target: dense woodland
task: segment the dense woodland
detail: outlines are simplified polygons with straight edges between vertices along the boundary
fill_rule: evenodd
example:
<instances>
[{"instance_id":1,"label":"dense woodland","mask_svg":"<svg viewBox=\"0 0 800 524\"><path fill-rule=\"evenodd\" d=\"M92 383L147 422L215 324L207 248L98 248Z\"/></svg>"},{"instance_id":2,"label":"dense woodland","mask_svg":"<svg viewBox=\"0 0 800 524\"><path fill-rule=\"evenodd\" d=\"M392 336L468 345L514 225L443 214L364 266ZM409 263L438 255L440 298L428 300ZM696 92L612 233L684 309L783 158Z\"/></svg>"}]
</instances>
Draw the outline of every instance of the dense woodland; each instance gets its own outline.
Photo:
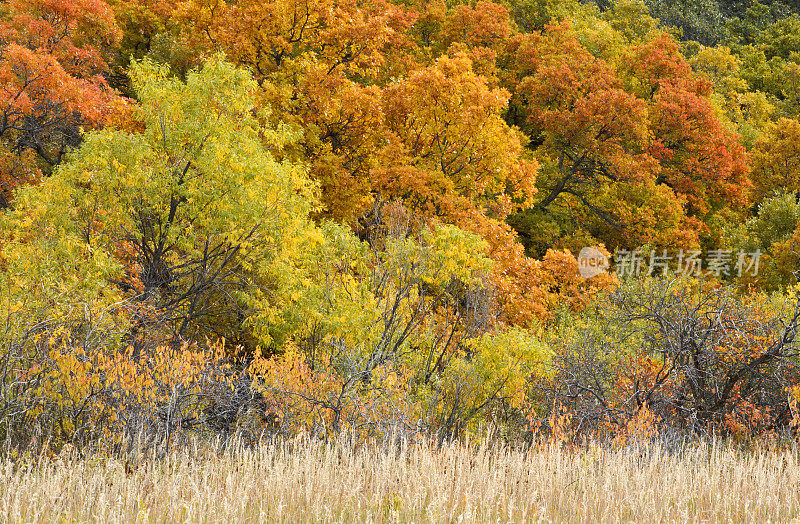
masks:
<instances>
[{"instance_id":1,"label":"dense woodland","mask_svg":"<svg viewBox=\"0 0 800 524\"><path fill-rule=\"evenodd\" d=\"M389 435L528 439L542 434L621 441L638 436L792 438L800 427L798 351L800 227L800 7L793 2L624 0L583 4L574 0L420 1L412 0L3 0L0 11L0 434L14 446L117 445L137 439L168 443L188 434L248 438L306 433L326 438L344 432L368 439ZM670 257L655 270L625 277L614 270L584 279L576 257L588 245L607 255L638 250L652 270L652 253L726 254L731 264L683 274Z\"/></svg>"}]
</instances>

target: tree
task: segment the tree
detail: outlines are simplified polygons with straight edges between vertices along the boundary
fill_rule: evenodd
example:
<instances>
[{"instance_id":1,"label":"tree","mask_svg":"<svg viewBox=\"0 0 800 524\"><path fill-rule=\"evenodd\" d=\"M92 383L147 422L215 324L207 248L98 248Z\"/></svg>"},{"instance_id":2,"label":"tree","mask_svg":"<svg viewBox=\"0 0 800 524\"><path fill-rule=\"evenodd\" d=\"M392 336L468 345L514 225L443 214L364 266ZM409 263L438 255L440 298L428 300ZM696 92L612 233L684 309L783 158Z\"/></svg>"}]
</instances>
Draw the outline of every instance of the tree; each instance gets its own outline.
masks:
<instances>
[{"instance_id":1,"label":"tree","mask_svg":"<svg viewBox=\"0 0 800 524\"><path fill-rule=\"evenodd\" d=\"M245 73L219 61L211 61L200 71L190 73L185 84L168 77L165 69L146 62L133 68L133 79L142 105L136 110L145 130L142 134L108 130L89 135L84 146L41 187L20 193L17 214L26 227L21 231L35 243L42 240L37 233L61 225L56 234L111 261L122 273L108 280L108 286L120 289L129 299L133 322L129 341L138 351L147 337L163 336L174 343L220 336L236 339L244 334L243 326L258 315L261 321L249 326L250 337L267 346L281 329L281 311L292 302L288 289L301 283L300 268L305 242L314 242L315 231L307 219L314 205L314 191L300 167L276 161L263 147L262 137L280 145L285 136L280 130L262 128L253 114L255 82Z\"/></svg>"},{"instance_id":2,"label":"tree","mask_svg":"<svg viewBox=\"0 0 800 524\"><path fill-rule=\"evenodd\" d=\"M531 33L543 30L548 24L561 21L565 18L575 14L580 8L580 3L573 0L550 0L546 1L526 0L510 0L503 5L508 5L512 18L521 31L527 33Z\"/></svg>"},{"instance_id":3,"label":"tree","mask_svg":"<svg viewBox=\"0 0 800 524\"><path fill-rule=\"evenodd\" d=\"M514 47L516 76L509 85L514 92L508 117L523 128L543 166L538 181L541 197L534 207L513 218L516 226L553 231L562 247L576 249L600 241L614 249L621 240L686 247L699 243L698 224L707 242L713 243L709 216L743 209L747 201L747 156L736 135L724 128L708 98L710 87L693 73L672 38L662 33L644 35L642 42L628 47L612 61L601 48L593 52L580 41L581 33L567 24L549 27L542 35L530 36ZM540 254L548 246L527 245ZM523 237L534 237L522 229Z\"/></svg>"},{"instance_id":4,"label":"tree","mask_svg":"<svg viewBox=\"0 0 800 524\"><path fill-rule=\"evenodd\" d=\"M146 58L169 64L174 72L185 73L199 63L199 57L183 38L176 20L180 8L184 3L179 0L107 0L112 10L122 35L113 57L109 62L111 69L107 76L110 84L127 96L134 95L128 74L128 70L134 62Z\"/></svg>"},{"instance_id":5,"label":"tree","mask_svg":"<svg viewBox=\"0 0 800 524\"><path fill-rule=\"evenodd\" d=\"M452 220L472 209L503 219L508 210L528 201L534 190L536 163L522 159L522 138L501 119L500 114L508 96L504 90L490 88L484 78L474 73L471 62L464 54L453 57L441 57L433 66L417 71L407 78L388 87L384 93L384 108L388 128L399 140L392 151L395 162L377 170L379 189L385 189L394 195L404 197L412 207Z\"/></svg>"},{"instance_id":6,"label":"tree","mask_svg":"<svg viewBox=\"0 0 800 524\"><path fill-rule=\"evenodd\" d=\"M502 49L514 33L510 16L508 9L502 5L486 0L481 0L473 7L459 4L445 20L442 35L445 50L455 42L465 44L469 49L480 48L492 49L496 52Z\"/></svg>"},{"instance_id":7,"label":"tree","mask_svg":"<svg viewBox=\"0 0 800 524\"><path fill-rule=\"evenodd\" d=\"M9 206L14 187L36 180L43 174L48 175L68 151L80 144L82 129L102 126L116 98L101 75L107 71L106 56L120 36L111 11L103 1L55 2L40 0L10 0L0 24L0 110L2 116L0 130L0 208Z\"/></svg>"},{"instance_id":8,"label":"tree","mask_svg":"<svg viewBox=\"0 0 800 524\"><path fill-rule=\"evenodd\" d=\"M630 283L611 296L596 326L586 326L568 342L558 344L554 360L557 370L552 379L551 398L571 410L581 433L593 431L619 433L646 410L653 415L662 427L704 434L715 432L751 435L788 426L792 418L786 391L798 382L796 335L800 318L800 306L792 301L776 304L757 296L742 299L729 288L701 289L700 285L677 281Z\"/></svg>"},{"instance_id":9,"label":"tree","mask_svg":"<svg viewBox=\"0 0 800 524\"><path fill-rule=\"evenodd\" d=\"M646 2L651 14L664 25L674 27L680 30L682 39L697 41L705 45L717 45L726 38L727 34L725 30L725 20L717 0L683 0L679 3L670 3L657 0L650 0Z\"/></svg>"},{"instance_id":10,"label":"tree","mask_svg":"<svg viewBox=\"0 0 800 524\"><path fill-rule=\"evenodd\" d=\"M277 359L256 359L250 368L285 432L302 430L325 435L352 431L361 436L411 435L422 430L447 438L461 436L476 420L485 420L491 411L503 406L510 411L521 409L528 376L545 353L532 334L522 330L503 330L497 323L489 274L493 262L485 255L485 240L450 225L415 226L403 204L395 202L379 208L380 217L370 231L369 242L356 240L348 229L331 224L324 225L328 242L323 246L311 294L317 297L317 307L311 308L304 336L297 338L297 352L288 352Z\"/></svg>"},{"instance_id":11,"label":"tree","mask_svg":"<svg viewBox=\"0 0 800 524\"><path fill-rule=\"evenodd\" d=\"M745 17L730 23L734 35L732 48L742 60L742 68L741 77L746 80L751 90L767 93L775 104L788 116L797 115L800 108L798 93L798 67L800 48L800 42L796 36L800 22L797 14L789 15L757 2L748 9Z\"/></svg>"},{"instance_id":12,"label":"tree","mask_svg":"<svg viewBox=\"0 0 800 524\"><path fill-rule=\"evenodd\" d=\"M485 77L475 74L468 56L457 54L439 58L434 65L420 70L384 90L384 104L387 126L398 141L391 145L386 156L389 160L373 172L377 190L403 199L411 209L425 216L438 218L481 236L488 241L489 256L497 262L495 277L499 301L509 321L526 325L534 317L543 315L545 308L542 291L537 284L541 271L534 261L526 260L521 246L505 220L508 215L530 204L535 190L536 162L523 155L523 138L499 116L509 95L503 90L490 88Z\"/></svg>"},{"instance_id":13,"label":"tree","mask_svg":"<svg viewBox=\"0 0 800 524\"><path fill-rule=\"evenodd\" d=\"M717 117L709 100L710 86L692 74L690 67L681 56L674 41L663 33L651 42L634 48L629 66L638 91L648 100L655 140L651 147L652 154L659 159L662 170L658 178L687 198L690 214L702 217L710 210L728 206L741 207L747 204L747 188L751 185L747 176L747 154L735 135L726 129Z\"/></svg>"},{"instance_id":14,"label":"tree","mask_svg":"<svg viewBox=\"0 0 800 524\"><path fill-rule=\"evenodd\" d=\"M766 197L759 202L756 215L748 219L743 223L733 225L727 228L723 237L725 245L735 253L741 252L750 254L759 253L758 268L757 274L744 275L741 285L755 285L762 289L773 290L781 290L798 282L796 273L800 256L800 205L794 192L783 193L776 189L775 194Z\"/></svg>"},{"instance_id":15,"label":"tree","mask_svg":"<svg viewBox=\"0 0 800 524\"><path fill-rule=\"evenodd\" d=\"M398 41L408 22L402 10L386 2L378 0L362 4L353 1L333 2L326 0L280 2L264 2L249 0L221 3L204 0L188 0L182 3L175 16L176 22L182 26L182 35L194 49L222 51L236 63L249 67L259 81L286 69L306 53L324 64L329 70L342 69L352 73L373 73L385 63L387 54Z\"/></svg>"},{"instance_id":16,"label":"tree","mask_svg":"<svg viewBox=\"0 0 800 524\"><path fill-rule=\"evenodd\" d=\"M673 219L675 212L683 214L680 197L655 187L660 167L650 150L651 133L647 102L629 91L611 64L592 55L579 41L569 25L553 26L543 35L529 38L516 52L519 79L514 87L511 114L530 138L543 167L538 180L539 198L533 207L512 219L518 227L553 229L559 237L566 231L573 231L574 241L561 246L576 249L583 247L575 242L597 243L580 232L597 232L599 240L615 247L614 238L634 238L646 243L657 240L672 245L684 241L684 218ZM546 243L537 249L529 239L528 249L541 255L549 247ZM534 237L521 228L522 236ZM642 207L642 199L651 201Z\"/></svg>"},{"instance_id":17,"label":"tree","mask_svg":"<svg viewBox=\"0 0 800 524\"><path fill-rule=\"evenodd\" d=\"M757 141L751 154L753 166L751 175L754 185L755 200L759 200L775 191L782 191L794 193L800 192L800 149L797 144L800 139L800 122L794 119L780 118L777 122L767 127Z\"/></svg>"},{"instance_id":18,"label":"tree","mask_svg":"<svg viewBox=\"0 0 800 524\"><path fill-rule=\"evenodd\" d=\"M353 223L360 214L368 210L372 200L369 195L369 171L376 162L376 156L385 144L385 129L381 124L380 90L387 80L406 72L405 64L414 62L412 47L405 36L414 16L387 2L265 2L247 0L225 3L192 0L180 3L166 23L177 36L181 48L192 50L194 56L210 52L224 52L233 63L250 68L261 87L260 103L271 108L274 122L280 121L299 128L304 136L292 146L285 149L283 154L310 164L312 177L322 185L323 216Z\"/></svg>"}]
</instances>

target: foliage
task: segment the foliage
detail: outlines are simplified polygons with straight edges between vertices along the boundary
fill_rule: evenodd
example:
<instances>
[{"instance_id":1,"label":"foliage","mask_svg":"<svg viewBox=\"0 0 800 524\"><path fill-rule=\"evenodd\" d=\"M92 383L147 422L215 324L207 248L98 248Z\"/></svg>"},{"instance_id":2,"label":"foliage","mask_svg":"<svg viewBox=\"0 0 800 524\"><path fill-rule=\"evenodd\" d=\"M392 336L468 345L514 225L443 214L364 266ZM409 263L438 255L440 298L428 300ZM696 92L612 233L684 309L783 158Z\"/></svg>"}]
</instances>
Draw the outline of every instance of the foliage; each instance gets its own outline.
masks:
<instances>
[{"instance_id":1,"label":"foliage","mask_svg":"<svg viewBox=\"0 0 800 524\"><path fill-rule=\"evenodd\" d=\"M304 430L325 435L346 430L364 436L400 432L411 434L427 430L445 436L462 435L467 427L501 402L508 409L521 408L525 399L526 377L532 373L534 362L544 357L531 336L523 331L496 332L491 290L486 287L491 261L481 254L483 241L452 226L441 225L420 231L412 230L402 207L397 203L386 208L384 221L367 243L357 242L348 232L330 224L326 227L328 242L320 259L319 302L303 338L298 339L298 348L277 359L256 359L250 367L284 431Z\"/></svg>"},{"instance_id":2,"label":"foliage","mask_svg":"<svg viewBox=\"0 0 800 524\"><path fill-rule=\"evenodd\" d=\"M12 0L4 5L0 15L0 109L2 116L0 132L0 208L9 207L13 189L21 184L35 181L43 174L49 174L54 166L61 162L63 155L80 143L82 129L102 126L115 105L121 104L101 74L107 70L106 59L120 37L111 9L101 0L84 0L76 2L58 2L42 0Z\"/></svg>"},{"instance_id":3,"label":"foliage","mask_svg":"<svg viewBox=\"0 0 800 524\"><path fill-rule=\"evenodd\" d=\"M554 360L555 374L544 389L553 401L566 407L573 413L579 434L623 431L647 410L658 426L703 434L710 432L750 435L789 428L792 418L786 394L798 380L796 340L800 307L794 299L776 303L761 296L742 299L725 287L703 289L702 284L677 281L647 281L626 285L612 295L594 323L582 328L559 344Z\"/></svg>"},{"instance_id":4,"label":"foliage","mask_svg":"<svg viewBox=\"0 0 800 524\"><path fill-rule=\"evenodd\" d=\"M110 358L113 366L118 354L128 355L135 364L163 353L162 345L173 349L203 341L204 337L240 336L269 348L279 343L296 320L287 305L296 303L297 286L302 284L303 250L316 242L317 233L306 217L313 207L313 188L296 165L276 162L260 142L263 138L279 144L286 134L261 127L252 113L254 84L247 74L221 62L209 62L202 71L190 73L186 84L166 78L164 69L145 62L135 68L134 77L142 102L138 110L144 133L107 130L89 135L84 146L43 183L19 192L14 211L2 219L7 240L3 248L4 265L0 274L4 299L4 347L7 359L38 362L44 350L38 346L41 330L65 330L85 342L75 350L69 341L53 348L71 362ZM98 360L86 377L104 373L105 360ZM58 369L63 358L49 356ZM95 395L82 389L74 395Z\"/></svg>"},{"instance_id":5,"label":"foliage","mask_svg":"<svg viewBox=\"0 0 800 524\"><path fill-rule=\"evenodd\" d=\"M447 439L478 432L520 436L534 425L564 436L570 429L614 436L616 446L663 431L749 433L797 430L787 391L797 392L793 332L798 317L779 313L776 304L793 302L800 249L797 148L800 137L800 12L779 2L621 0L607 1L235 0L9 0L0 4L0 425L15 446L45 436L61 443L120 442L138 432L168 442L190 430L222 436L307 433L329 438L349 431L361 437L425 434ZM647 281L638 288L606 272L587 278L576 255L589 246L598 257L628 249L760 255L757 274L704 275L701 285Z\"/></svg>"},{"instance_id":6,"label":"foliage","mask_svg":"<svg viewBox=\"0 0 800 524\"><path fill-rule=\"evenodd\" d=\"M800 206L794 193L780 193L761 201L757 215L749 219L743 224L731 228L726 232L725 239L726 244L735 250L750 253L761 252L758 274L749 276L742 284L755 284L764 289L781 289L797 282L796 272L800 258L800 234L798 228L800 221Z\"/></svg>"},{"instance_id":7,"label":"foliage","mask_svg":"<svg viewBox=\"0 0 800 524\"><path fill-rule=\"evenodd\" d=\"M720 43L727 35L725 29L725 19L717 0L683 0L679 2L668 2L657 0L650 0L646 2L652 16L656 17L665 25L675 27L680 30L682 38L699 42L706 45L714 45Z\"/></svg>"}]
</instances>

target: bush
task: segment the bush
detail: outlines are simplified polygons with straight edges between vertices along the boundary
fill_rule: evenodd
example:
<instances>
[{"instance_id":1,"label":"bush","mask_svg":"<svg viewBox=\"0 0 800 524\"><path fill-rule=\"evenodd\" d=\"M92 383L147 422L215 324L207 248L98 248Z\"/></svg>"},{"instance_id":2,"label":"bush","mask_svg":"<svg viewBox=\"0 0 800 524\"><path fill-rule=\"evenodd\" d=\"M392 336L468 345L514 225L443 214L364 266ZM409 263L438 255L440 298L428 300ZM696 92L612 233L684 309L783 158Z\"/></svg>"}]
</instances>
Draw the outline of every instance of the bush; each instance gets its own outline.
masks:
<instances>
[{"instance_id":1,"label":"bush","mask_svg":"<svg viewBox=\"0 0 800 524\"><path fill-rule=\"evenodd\" d=\"M612 435L622 432L646 410L653 414L659 428L702 434L752 435L791 429L793 420L789 394L800 382L797 364L798 347L796 342L800 305L785 299L770 299L763 295L741 296L728 287L708 287L692 282L651 280L624 285L603 303L595 318L582 324L564 342L556 343L553 378L542 387L550 401L572 413L575 432Z\"/></svg>"}]
</instances>

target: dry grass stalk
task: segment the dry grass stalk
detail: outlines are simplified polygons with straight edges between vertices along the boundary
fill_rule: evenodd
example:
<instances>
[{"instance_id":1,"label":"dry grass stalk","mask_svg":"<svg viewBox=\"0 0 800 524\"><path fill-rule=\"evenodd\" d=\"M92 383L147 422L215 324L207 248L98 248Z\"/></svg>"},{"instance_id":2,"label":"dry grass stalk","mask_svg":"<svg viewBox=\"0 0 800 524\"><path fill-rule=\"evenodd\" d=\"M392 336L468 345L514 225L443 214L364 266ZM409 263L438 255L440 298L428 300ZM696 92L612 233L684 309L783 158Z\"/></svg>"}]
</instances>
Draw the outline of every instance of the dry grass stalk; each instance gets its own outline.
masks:
<instances>
[{"instance_id":1,"label":"dry grass stalk","mask_svg":"<svg viewBox=\"0 0 800 524\"><path fill-rule=\"evenodd\" d=\"M594 447L570 452L551 444L526 452L500 448L446 446L439 450L419 443L405 447L327 445L300 439L246 451L216 453L200 448L168 454L164 459L109 458L96 456L82 459L68 453L49 459L4 460L0 467L0 521L139 522L313 522L592 521L790 521L800 519L800 450L740 452L718 446L701 446L674 455L656 450L616 451Z\"/></svg>"}]
</instances>

